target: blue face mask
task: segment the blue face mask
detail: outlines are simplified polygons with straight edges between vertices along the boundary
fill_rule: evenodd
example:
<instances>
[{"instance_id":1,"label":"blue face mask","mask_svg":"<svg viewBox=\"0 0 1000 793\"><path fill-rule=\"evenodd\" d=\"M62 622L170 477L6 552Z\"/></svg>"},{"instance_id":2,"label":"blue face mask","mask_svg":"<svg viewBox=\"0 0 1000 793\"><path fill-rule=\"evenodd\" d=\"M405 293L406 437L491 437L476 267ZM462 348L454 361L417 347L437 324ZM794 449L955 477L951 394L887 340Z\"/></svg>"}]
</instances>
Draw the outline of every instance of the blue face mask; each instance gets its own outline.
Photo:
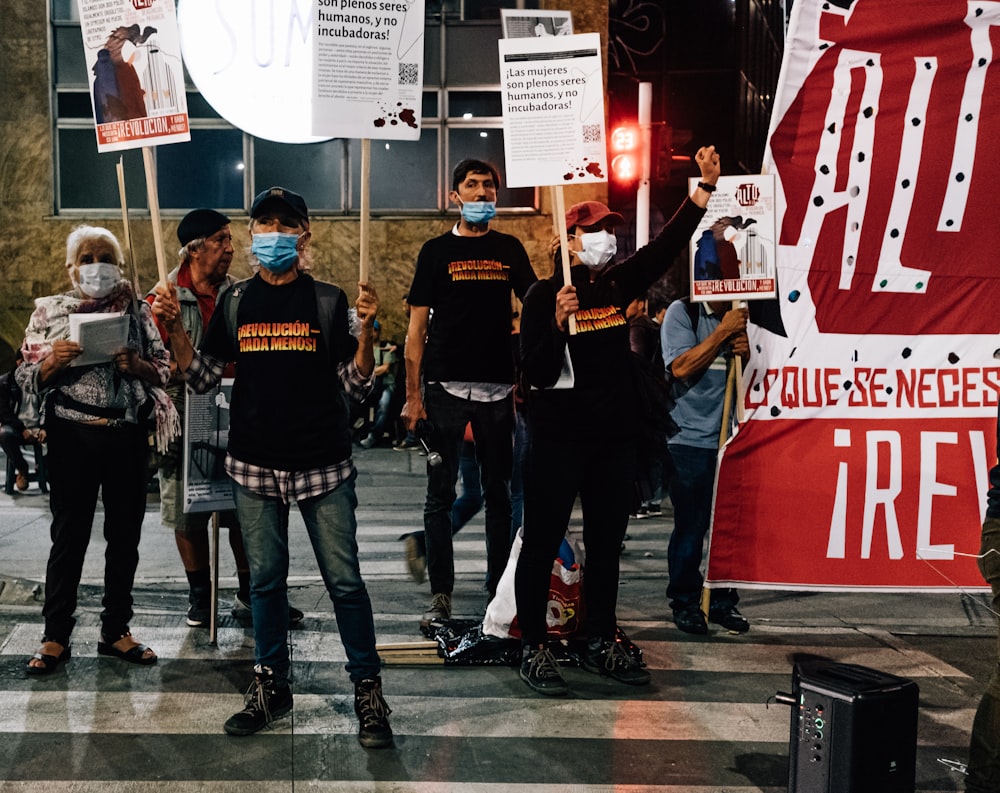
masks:
<instances>
[{"instance_id":1,"label":"blue face mask","mask_svg":"<svg viewBox=\"0 0 1000 793\"><path fill-rule=\"evenodd\" d=\"M487 223L495 217L496 213L496 202L476 201L474 202L466 202L461 205L461 212L462 216L469 224L480 225Z\"/></svg>"},{"instance_id":2,"label":"blue face mask","mask_svg":"<svg viewBox=\"0 0 1000 793\"><path fill-rule=\"evenodd\" d=\"M252 240L251 252L257 259L261 266L274 274L279 275L289 271L298 259L297 242L300 235L277 232L254 233Z\"/></svg>"}]
</instances>

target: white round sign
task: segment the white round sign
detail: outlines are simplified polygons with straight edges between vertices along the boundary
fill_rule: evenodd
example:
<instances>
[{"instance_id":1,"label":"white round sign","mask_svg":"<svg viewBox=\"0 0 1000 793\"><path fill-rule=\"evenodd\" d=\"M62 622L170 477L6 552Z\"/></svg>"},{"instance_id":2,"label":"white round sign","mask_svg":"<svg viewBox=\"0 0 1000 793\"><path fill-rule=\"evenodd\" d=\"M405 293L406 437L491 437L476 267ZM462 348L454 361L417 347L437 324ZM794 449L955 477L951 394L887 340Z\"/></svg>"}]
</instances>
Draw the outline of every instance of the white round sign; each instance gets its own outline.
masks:
<instances>
[{"instance_id":1,"label":"white round sign","mask_svg":"<svg viewBox=\"0 0 1000 793\"><path fill-rule=\"evenodd\" d=\"M189 74L205 100L225 119L245 132L268 140L287 143L319 142L330 138L312 135L313 50L314 44L313 0L178 0L177 17L183 59Z\"/></svg>"}]
</instances>

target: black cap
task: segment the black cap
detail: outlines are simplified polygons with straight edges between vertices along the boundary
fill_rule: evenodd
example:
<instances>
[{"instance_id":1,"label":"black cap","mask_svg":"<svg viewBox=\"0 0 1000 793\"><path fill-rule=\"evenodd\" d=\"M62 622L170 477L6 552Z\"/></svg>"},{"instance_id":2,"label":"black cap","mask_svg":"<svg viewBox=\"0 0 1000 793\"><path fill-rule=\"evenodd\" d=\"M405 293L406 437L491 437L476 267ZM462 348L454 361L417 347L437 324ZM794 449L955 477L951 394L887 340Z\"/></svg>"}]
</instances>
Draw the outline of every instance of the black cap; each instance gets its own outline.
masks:
<instances>
[{"instance_id":1,"label":"black cap","mask_svg":"<svg viewBox=\"0 0 1000 793\"><path fill-rule=\"evenodd\" d=\"M250 218L257 218L260 214L262 205L268 202L277 202L283 204L301 219L308 221L308 210L304 199L298 194L285 188L276 186L263 191L255 197L250 212Z\"/></svg>"},{"instance_id":2,"label":"black cap","mask_svg":"<svg viewBox=\"0 0 1000 793\"><path fill-rule=\"evenodd\" d=\"M230 223L230 219L224 215L212 209L201 208L193 210L183 217L177 228L177 236L182 246L186 245L193 240L209 237Z\"/></svg>"}]
</instances>

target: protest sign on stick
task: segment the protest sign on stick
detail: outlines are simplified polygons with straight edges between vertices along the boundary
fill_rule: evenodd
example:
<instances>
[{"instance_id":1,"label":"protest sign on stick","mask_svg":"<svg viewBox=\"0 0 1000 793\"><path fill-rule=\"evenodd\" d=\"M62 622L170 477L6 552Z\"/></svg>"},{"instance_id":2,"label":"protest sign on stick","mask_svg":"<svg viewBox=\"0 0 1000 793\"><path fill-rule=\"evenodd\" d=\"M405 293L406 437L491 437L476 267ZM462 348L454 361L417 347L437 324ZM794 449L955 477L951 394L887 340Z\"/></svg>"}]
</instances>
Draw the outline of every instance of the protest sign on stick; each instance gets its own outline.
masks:
<instances>
[{"instance_id":1,"label":"protest sign on stick","mask_svg":"<svg viewBox=\"0 0 1000 793\"><path fill-rule=\"evenodd\" d=\"M190 133L177 24L173 3L135 2L131 0L77 0L87 65L94 78L90 86L99 153L142 148L159 278L165 282L166 270L152 147L161 144L190 141ZM125 213L123 178L119 172L119 187Z\"/></svg>"},{"instance_id":2,"label":"protest sign on stick","mask_svg":"<svg viewBox=\"0 0 1000 793\"><path fill-rule=\"evenodd\" d=\"M381 3L378 11L359 13L340 0L319 0L314 22L312 128L314 134L361 139L360 281L367 282L369 274L371 139L394 140L419 140L421 126L424 2Z\"/></svg>"},{"instance_id":3,"label":"protest sign on stick","mask_svg":"<svg viewBox=\"0 0 1000 793\"><path fill-rule=\"evenodd\" d=\"M604 117L604 92L599 33L499 40L499 54L504 124L504 143L507 184L513 188L551 184L562 251L562 264L565 282L570 284L563 187L568 184L581 184L607 181ZM570 332L575 334L575 318L571 317Z\"/></svg>"}]
</instances>

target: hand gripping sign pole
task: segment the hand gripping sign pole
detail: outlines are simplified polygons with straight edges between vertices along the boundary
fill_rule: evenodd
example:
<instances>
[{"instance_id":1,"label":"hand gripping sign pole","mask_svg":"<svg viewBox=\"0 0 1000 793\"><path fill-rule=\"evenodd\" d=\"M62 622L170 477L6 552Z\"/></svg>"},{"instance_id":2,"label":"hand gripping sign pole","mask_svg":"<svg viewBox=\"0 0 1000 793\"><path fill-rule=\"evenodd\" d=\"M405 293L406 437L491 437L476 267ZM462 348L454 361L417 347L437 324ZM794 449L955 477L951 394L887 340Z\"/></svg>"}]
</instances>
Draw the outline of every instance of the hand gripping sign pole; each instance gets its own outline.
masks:
<instances>
[{"instance_id":1,"label":"hand gripping sign pole","mask_svg":"<svg viewBox=\"0 0 1000 793\"><path fill-rule=\"evenodd\" d=\"M571 278L567 230L565 218L565 199L562 185L556 185L552 188L555 205L554 210L556 223L560 240L561 262L564 284L568 285L572 283ZM570 336L577 334L575 315L571 314L568 318L568 328Z\"/></svg>"}]
</instances>

